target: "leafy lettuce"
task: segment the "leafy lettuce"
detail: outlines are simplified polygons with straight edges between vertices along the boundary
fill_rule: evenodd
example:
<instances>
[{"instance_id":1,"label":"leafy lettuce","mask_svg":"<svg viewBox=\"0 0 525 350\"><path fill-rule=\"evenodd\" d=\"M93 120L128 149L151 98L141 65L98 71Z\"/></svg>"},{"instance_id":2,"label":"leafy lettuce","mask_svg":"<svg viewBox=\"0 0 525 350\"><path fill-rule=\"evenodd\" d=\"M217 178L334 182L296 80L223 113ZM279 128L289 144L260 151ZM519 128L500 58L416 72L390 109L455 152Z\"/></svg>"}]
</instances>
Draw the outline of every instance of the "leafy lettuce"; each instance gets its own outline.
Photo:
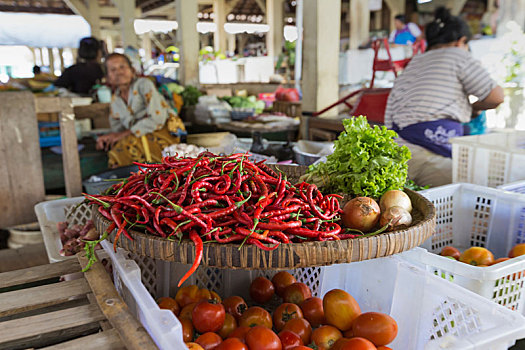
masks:
<instances>
[{"instance_id":1,"label":"leafy lettuce","mask_svg":"<svg viewBox=\"0 0 525 350\"><path fill-rule=\"evenodd\" d=\"M407 179L407 163L411 156L409 149L405 146L400 146L393 140L398 136L396 132L389 130L384 126L371 126L364 115L343 120L345 131L341 133L336 141L334 153L327 157L326 162L310 166L306 179L315 182L329 192L345 193L357 196L366 196L374 198L378 198L388 190L397 189L402 189Z\"/></svg>"}]
</instances>

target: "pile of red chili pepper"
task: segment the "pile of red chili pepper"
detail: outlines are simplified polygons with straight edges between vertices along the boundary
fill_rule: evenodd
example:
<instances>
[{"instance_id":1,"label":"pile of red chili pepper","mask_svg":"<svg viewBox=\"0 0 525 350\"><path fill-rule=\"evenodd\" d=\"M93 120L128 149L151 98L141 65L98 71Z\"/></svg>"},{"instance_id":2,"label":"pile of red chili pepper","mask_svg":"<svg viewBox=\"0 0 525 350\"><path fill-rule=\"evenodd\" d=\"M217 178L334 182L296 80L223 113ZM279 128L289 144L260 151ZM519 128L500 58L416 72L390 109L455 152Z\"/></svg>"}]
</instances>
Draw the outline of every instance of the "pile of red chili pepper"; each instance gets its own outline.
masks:
<instances>
[{"instance_id":1,"label":"pile of red chili pepper","mask_svg":"<svg viewBox=\"0 0 525 350\"><path fill-rule=\"evenodd\" d=\"M193 273L200 263L203 253L203 244L210 242L248 244L253 244L264 250L273 250L283 243L334 240L352 238L356 235L342 233L339 224L341 210L338 199L342 196L332 194L324 196L315 185L303 182L293 186L283 173L274 171L262 162L254 163L247 159L248 154L233 154L229 156L218 156L207 151L194 158L165 157L160 164L134 163L139 166L139 171L123 181L114 185L101 195L86 195L87 200L98 206L99 213L112 222L107 232L117 229L114 247L122 233L131 240L128 230L133 229L172 240L188 238L194 242L196 249L196 256L192 267L180 281L178 286Z\"/></svg>"}]
</instances>

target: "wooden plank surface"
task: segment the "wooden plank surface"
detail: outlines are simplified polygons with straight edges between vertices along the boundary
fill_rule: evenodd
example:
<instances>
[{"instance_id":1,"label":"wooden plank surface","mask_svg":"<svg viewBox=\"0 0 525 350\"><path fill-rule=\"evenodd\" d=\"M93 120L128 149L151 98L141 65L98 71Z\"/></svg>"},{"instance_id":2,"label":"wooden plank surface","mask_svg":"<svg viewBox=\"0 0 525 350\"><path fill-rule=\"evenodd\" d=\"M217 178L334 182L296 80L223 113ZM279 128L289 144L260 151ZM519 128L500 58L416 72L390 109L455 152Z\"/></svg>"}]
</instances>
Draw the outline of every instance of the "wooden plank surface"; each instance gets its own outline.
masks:
<instances>
[{"instance_id":1,"label":"wooden plank surface","mask_svg":"<svg viewBox=\"0 0 525 350\"><path fill-rule=\"evenodd\" d=\"M29 268L7 272L0 274L0 289L13 286L38 281L60 276L71 273L78 272L80 271L80 265L76 259L70 259L61 262L37 266Z\"/></svg>"},{"instance_id":2,"label":"wooden plank surface","mask_svg":"<svg viewBox=\"0 0 525 350\"><path fill-rule=\"evenodd\" d=\"M37 244L32 244L16 249L4 249L0 250L0 273L41 265L48 264L49 262L44 243ZM2 282L0 279L0 286Z\"/></svg>"},{"instance_id":3,"label":"wooden plank surface","mask_svg":"<svg viewBox=\"0 0 525 350\"><path fill-rule=\"evenodd\" d=\"M102 332L79 338L59 344L43 348L40 350L75 350L79 349L86 350L117 350L126 349L119 336L117 331L114 329L110 329L112 330Z\"/></svg>"},{"instance_id":4,"label":"wooden plank surface","mask_svg":"<svg viewBox=\"0 0 525 350\"><path fill-rule=\"evenodd\" d=\"M44 96L37 96L39 97L34 97L35 101L35 105L36 113L57 113L60 109L60 98L58 97Z\"/></svg>"},{"instance_id":5,"label":"wooden plank surface","mask_svg":"<svg viewBox=\"0 0 525 350\"><path fill-rule=\"evenodd\" d=\"M14 314L65 302L71 298L80 296L90 292L89 286L87 282L84 278L74 280L49 284L36 287L13 291L0 294L0 317L8 316Z\"/></svg>"},{"instance_id":6,"label":"wooden plank surface","mask_svg":"<svg viewBox=\"0 0 525 350\"><path fill-rule=\"evenodd\" d=\"M55 343L63 339L70 339L75 336L99 329L98 321L103 320L104 316L98 307L94 305L86 305L59 311L3 322L0 328L0 348L6 348L22 346L25 348L47 345L51 341Z\"/></svg>"},{"instance_id":7,"label":"wooden plank surface","mask_svg":"<svg viewBox=\"0 0 525 350\"><path fill-rule=\"evenodd\" d=\"M155 344L144 328L133 316L130 312L128 307L118 294L109 276L101 263L96 263L84 274L97 301L98 305L111 325L119 332L120 337L129 350L134 350L158 349ZM76 255L82 267L87 266L87 260L83 252Z\"/></svg>"},{"instance_id":8,"label":"wooden plank surface","mask_svg":"<svg viewBox=\"0 0 525 350\"><path fill-rule=\"evenodd\" d=\"M27 92L1 92L0 97L0 159L2 159L2 166L0 166L0 221L0 227L4 228L19 224L28 223L36 221L36 216L34 212L34 205L44 200L45 194L37 121L33 93Z\"/></svg>"},{"instance_id":9,"label":"wooden plank surface","mask_svg":"<svg viewBox=\"0 0 525 350\"><path fill-rule=\"evenodd\" d=\"M60 132L62 144L62 154L66 193L67 197L73 197L80 196L82 192L82 179L76 132L75 127L75 116L73 109L71 98L61 98L60 103L59 121L60 125Z\"/></svg>"},{"instance_id":10,"label":"wooden plank surface","mask_svg":"<svg viewBox=\"0 0 525 350\"><path fill-rule=\"evenodd\" d=\"M87 118L91 119L93 124L93 128L97 129L106 128L110 128L109 116L110 114L110 103L94 103L89 105L75 106L74 111L76 119L83 119Z\"/></svg>"}]
</instances>

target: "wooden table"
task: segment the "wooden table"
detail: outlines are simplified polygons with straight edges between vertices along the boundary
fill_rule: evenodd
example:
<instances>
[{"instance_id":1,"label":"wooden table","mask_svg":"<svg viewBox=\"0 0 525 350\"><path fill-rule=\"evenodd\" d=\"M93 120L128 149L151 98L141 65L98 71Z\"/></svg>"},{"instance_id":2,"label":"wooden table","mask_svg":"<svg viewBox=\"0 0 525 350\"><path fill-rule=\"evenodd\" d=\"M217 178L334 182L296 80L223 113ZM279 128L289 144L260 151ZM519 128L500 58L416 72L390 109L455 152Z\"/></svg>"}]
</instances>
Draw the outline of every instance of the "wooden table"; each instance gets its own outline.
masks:
<instances>
[{"instance_id":1,"label":"wooden table","mask_svg":"<svg viewBox=\"0 0 525 350\"><path fill-rule=\"evenodd\" d=\"M336 139L340 132L344 131L342 120L349 117L346 114L345 116L329 117L303 117L303 119L306 123L308 132L307 136L309 140L319 140L332 141Z\"/></svg>"},{"instance_id":2,"label":"wooden table","mask_svg":"<svg viewBox=\"0 0 525 350\"><path fill-rule=\"evenodd\" d=\"M28 348L97 350L102 349L157 349L156 345L140 323L133 317L128 308L118 294L109 276L100 262L95 263L87 273L80 272L88 261L82 253L75 259L8 272L0 274L0 349L24 349ZM60 276L68 275L78 273L78 278L61 281Z\"/></svg>"}]
</instances>

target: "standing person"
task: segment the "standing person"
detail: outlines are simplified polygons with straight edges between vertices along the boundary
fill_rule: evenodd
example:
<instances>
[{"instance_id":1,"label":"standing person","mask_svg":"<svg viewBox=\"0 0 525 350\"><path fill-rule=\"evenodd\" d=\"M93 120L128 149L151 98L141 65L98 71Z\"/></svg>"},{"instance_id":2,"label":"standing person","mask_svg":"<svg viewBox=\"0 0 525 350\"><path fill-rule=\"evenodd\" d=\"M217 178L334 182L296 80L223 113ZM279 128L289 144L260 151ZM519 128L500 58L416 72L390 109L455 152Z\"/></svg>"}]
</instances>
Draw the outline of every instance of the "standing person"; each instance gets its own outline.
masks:
<instances>
[{"instance_id":1,"label":"standing person","mask_svg":"<svg viewBox=\"0 0 525 350\"><path fill-rule=\"evenodd\" d=\"M97 138L97 149L108 151L109 167L113 168L131 164L135 161L142 162L147 161L147 153L151 154L151 161L160 162L162 157L162 150L172 144L179 143L180 138L171 134L174 132L183 133L184 129L183 123L160 94L150 80L146 78L136 78L134 69L128 57L122 54L112 53L106 57L105 63L108 81L114 91L112 96L110 122L112 132Z\"/></svg>"},{"instance_id":2,"label":"standing person","mask_svg":"<svg viewBox=\"0 0 525 350\"><path fill-rule=\"evenodd\" d=\"M78 51L79 58L77 63L67 68L58 79L54 82L54 86L59 87L63 87L74 93L81 95L88 95L92 87L98 83L104 76L101 64L102 50L102 46L99 40L93 37L88 37L81 39Z\"/></svg>"},{"instance_id":3,"label":"standing person","mask_svg":"<svg viewBox=\"0 0 525 350\"><path fill-rule=\"evenodd\" d=\"M489 75L487 71L469 54L467 42L472 37L469 28L463 20L450 14L445 8L438 8L435 14L435 20L426 27L426 39L428 43L428 49L425 53L414 56L404 71L395 81L387 102L385 114L385 125L398 133L400 137L399 143L406 144L412 152L412 159L409 163L408 173L410 178L419 184L437 186L450 183L452 178L452 167L450 138L464 135L464 123L468 123L483 110L495 108L503 102L503 91ZM477 97L477 102L470 104L469 95Z\"/></svg>"},{"instance_id":4,"label":"standing person","mask_svg":"<svg viewBox=\"0 0 525 350\"><path fill-rule=\"evenodd\" d=\"M394 44L401 45L410 45L421 39L422 33L418 26L414 23L407 23L405 15L399 15L395 16L394 25L396 29L392 31L389 37L389 42Z\"/></svg>"}]
</instances>

